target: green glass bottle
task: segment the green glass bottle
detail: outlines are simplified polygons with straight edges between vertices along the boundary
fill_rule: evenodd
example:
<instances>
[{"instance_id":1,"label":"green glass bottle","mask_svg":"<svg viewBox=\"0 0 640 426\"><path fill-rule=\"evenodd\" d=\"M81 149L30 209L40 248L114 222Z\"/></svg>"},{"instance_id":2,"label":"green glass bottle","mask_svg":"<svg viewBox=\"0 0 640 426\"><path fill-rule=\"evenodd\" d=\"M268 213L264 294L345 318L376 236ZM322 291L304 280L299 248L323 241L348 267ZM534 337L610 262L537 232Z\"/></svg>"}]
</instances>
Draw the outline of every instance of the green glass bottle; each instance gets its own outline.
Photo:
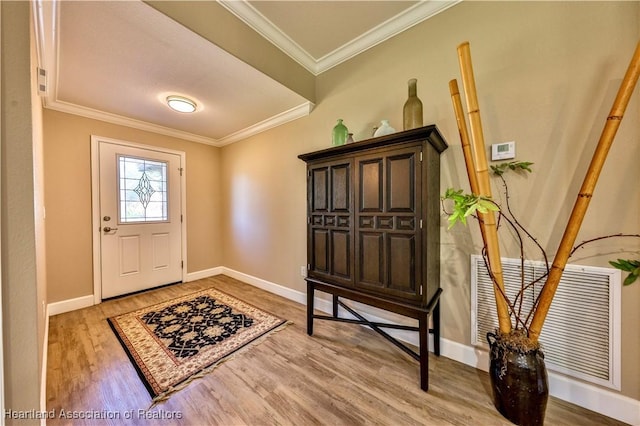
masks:
<instances>
[{"instance_id":1,"label":"green glass bottle","mask_svg":"<svg viewBox=\"0 0 640 426\"><path fill-rule=\"evenodd\" d=\"M346 142L348 134L348 129L343 123L343 119L338 119L337 123L334 127L332 133L332 145L337 146L344 145Z\"/></svg>"}]
</instances>

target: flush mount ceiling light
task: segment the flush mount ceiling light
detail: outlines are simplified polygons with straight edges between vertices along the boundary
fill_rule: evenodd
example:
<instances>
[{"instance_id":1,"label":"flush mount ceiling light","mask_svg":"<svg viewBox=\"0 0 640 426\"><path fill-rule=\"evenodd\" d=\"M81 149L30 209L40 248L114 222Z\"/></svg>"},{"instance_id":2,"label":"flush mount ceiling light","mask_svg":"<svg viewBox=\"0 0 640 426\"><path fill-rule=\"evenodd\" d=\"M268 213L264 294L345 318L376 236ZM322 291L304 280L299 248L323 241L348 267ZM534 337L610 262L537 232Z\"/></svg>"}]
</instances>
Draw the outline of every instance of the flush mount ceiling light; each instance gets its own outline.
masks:
<instances>
[{"instance_id":1,"label":"flush mount ceiling light","mask_svg":"<svg viewBox=\"0 0 640 426\"><path fill-rule=\"evenodd\" d=\"M190 99L180 96L168 96L166 99L168 106L172 109L178 112L185 113L193 113L196 109L196 103Z\"/></svg>"}]
</instances>

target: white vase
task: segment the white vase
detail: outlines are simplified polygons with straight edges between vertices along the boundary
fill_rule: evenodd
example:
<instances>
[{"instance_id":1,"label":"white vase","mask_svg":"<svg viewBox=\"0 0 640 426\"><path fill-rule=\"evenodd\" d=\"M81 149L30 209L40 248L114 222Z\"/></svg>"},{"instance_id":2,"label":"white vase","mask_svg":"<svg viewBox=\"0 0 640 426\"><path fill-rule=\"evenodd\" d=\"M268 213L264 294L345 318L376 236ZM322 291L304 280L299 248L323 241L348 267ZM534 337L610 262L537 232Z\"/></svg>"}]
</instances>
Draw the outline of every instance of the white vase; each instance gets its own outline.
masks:
<instances>
[{"instance_id":1,"label":"white vase","mask_svg":"<svg viewBox=\"0 0 640 426\"><path fill-rule=\"evenodd\" d=\"M392 134L396 132L394 128L389 125L389 121L387 120L381 120L381 124L375 132L373 137L377 137Z\"/></svg>"}]
</instances>

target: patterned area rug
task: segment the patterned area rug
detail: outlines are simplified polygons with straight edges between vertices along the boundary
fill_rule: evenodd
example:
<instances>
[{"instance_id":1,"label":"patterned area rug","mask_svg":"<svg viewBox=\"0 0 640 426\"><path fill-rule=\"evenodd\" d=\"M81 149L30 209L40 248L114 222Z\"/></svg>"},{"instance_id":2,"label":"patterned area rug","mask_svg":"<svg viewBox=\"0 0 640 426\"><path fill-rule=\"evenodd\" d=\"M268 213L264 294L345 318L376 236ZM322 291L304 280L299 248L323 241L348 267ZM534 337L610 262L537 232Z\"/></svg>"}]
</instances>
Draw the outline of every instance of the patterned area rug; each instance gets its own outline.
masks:
<instances>
[{"instance_id":1,"label":"patterned area rug","mask_svg":"<svg viewBox=\"0 0 640 426\"><path fill-rule=\"evenodd\" d=\"M172 300L107 319L152 396L154 404L167 398L172 393L181 389L194 379L200 377L209 372L225 359L260 338L286 324L286 321L214 289L207 289Z\"/></svg>"}]
</instances>

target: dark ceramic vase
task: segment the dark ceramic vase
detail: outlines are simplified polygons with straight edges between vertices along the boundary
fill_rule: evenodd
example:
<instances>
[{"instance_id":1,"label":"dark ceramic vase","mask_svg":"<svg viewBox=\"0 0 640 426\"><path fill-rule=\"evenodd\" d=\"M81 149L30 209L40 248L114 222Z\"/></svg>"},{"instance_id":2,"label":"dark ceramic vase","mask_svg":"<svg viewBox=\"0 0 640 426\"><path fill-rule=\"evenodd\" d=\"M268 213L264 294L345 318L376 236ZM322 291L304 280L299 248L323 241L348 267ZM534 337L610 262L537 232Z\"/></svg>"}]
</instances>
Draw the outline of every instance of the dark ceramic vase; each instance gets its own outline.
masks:
<instances>
[{"instance_id":1,"label":"dark ceramic vase","mask_svg":"<svg viewBox=\"0 0 640 426\"><path fill-rule=\"evenodd\" d=\"M494 406L503 416L514 424L523 426L536 425L543 425L548 396L548 379L542 351L538 349L525 352L510 347L508 343L499 341L499 337L492 333L487 333L487 337L490 347L490 368L489 372L492 386Z\"/></svg>"}]
</instances>

